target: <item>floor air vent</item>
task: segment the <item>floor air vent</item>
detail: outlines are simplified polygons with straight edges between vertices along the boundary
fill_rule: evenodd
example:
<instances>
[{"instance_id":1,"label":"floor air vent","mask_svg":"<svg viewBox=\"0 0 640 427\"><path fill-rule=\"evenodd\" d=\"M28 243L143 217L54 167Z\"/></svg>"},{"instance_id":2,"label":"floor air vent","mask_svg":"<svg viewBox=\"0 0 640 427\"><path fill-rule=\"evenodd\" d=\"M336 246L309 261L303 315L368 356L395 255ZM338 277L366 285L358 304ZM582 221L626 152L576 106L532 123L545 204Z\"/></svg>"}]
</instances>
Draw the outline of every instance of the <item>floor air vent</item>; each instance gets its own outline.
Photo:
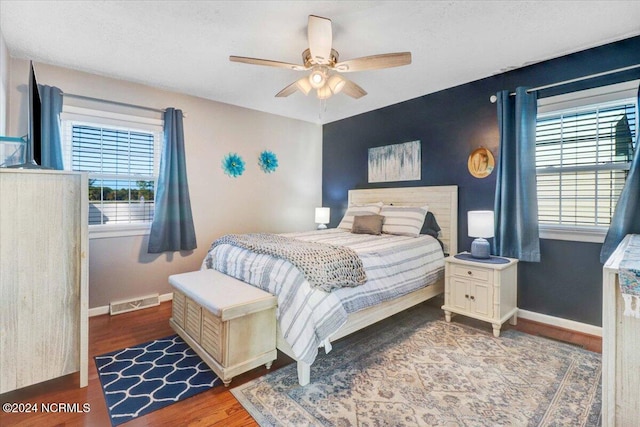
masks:
<instances>
[{"instance_id":1,"label":"floor air vent","mask_svg":"<svg viewBox=\"0 0 640 427\"><path fill-rule=\"evenodd\" d=\"M150 307L157 306L160 304L158 294L155 294L147 296L131 299L118 301L110 303L110 314L113 315L120 314L132 311Z\"/></svg>"}]
</instances>

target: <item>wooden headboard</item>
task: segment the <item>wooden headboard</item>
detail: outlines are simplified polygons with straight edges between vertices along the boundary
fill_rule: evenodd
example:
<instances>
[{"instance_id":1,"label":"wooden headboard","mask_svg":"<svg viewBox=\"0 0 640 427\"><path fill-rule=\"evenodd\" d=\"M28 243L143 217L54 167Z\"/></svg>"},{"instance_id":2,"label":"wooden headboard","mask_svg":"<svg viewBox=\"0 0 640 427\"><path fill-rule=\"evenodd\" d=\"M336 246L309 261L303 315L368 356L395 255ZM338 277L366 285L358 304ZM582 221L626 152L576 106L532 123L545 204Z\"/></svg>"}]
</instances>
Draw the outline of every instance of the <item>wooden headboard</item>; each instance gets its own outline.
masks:
<instances>
[{"instance_id":1,"label":"wooden headboard","mask_svg":"<svg viewBox=\"0 0 640 427\"><path fill-rule=\"evenodd\" d=\"M378 188L374 189L348 190L348 201L349 205L381 202L401 206L421 206L428 205L429 211L433 213L441 229L439 238L444 243L445 253L452 254L457 254L458 206L458 186L424 186L419 187Z\"/></svg>"}]
</instances>

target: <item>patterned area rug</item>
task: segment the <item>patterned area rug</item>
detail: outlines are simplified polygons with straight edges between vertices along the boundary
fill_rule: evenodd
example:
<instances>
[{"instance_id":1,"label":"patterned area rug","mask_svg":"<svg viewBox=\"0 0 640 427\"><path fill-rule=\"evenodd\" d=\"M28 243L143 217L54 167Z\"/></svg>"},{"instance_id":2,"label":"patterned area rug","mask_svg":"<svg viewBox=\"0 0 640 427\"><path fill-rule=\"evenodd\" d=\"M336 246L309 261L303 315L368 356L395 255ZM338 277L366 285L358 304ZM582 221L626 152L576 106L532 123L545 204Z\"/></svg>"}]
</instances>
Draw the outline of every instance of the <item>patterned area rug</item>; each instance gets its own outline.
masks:
<instances>
[{"instance_id":1,"label":"patterned area rug","mask_svg":"<svg viewBox=\"0 0 640 427\"><path fill-rule=\"evenodd\" d=\"M112 424L116 426L137 417L151 412L209 389L222 382L189 346L179 336L175 335L95 357L95 360Z\"/></svg>"},{"instance_id":2,"label":"patterned area rug","mask_svg":"<svg viewBox=\"0 0 640 427\"><path fill-rule=\"evenodd\" d=\"M600 426L601 394L601 355L574 346L510 330L504 331L500 338L494 338L490 330L475 329L455 321L449 324L440 319L443 313L430 305L423 304L382 322L382 329L360 331L347 339L336 342L331 353L320 355L311 369L311 384L301 388L297 383L296 366L292 364L231 390L234 395L261 426L299 425L348 426Z\"/></svg>"}]
</instances>

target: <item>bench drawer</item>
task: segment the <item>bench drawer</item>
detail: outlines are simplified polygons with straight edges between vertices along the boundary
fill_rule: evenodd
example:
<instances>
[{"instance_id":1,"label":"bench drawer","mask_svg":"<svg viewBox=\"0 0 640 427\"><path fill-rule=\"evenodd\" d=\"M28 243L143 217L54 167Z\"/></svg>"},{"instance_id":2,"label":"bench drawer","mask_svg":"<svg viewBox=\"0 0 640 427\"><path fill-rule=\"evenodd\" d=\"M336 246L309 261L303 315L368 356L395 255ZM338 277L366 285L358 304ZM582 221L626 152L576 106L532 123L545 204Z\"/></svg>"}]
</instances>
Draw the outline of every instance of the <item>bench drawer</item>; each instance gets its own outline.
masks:
<instances>
[{"instance_id":1,"label":"bench drawer","mask_svg":"<svg viewBox=\"0 0 640 427\"><path fill-rule=\"evenodd\" d=\"M174 320L178 325L184 329L185 325L185 310L186 308L185 295L178 291L174 290L172 302L172 316Z\"/></svg>"},{"instance_id":2,"label":"bench drawer","mask_svg":"<svg viewBox=\"0 0 640 427\"><path fill-rule=\"evenodd\" d=\"M196 342L200 343L201 339L201 331L202 313L202 307L190 298L186 296L186 311L185 330Z\"/></svg>"},{"instance_id":3,"label":"bench drawer","mask_svg":"<svg viewBox=\"0 0 640 427\"><path fill-rule=\"evenodd\" d=\"M224 360L223 349L225 340L224 339L224 323L217 317L205 310L203 314L202 331L202 338L200 343L205 350L216 360L222 365L226 365L226 360Z\"/></svg>"}]
</instances>

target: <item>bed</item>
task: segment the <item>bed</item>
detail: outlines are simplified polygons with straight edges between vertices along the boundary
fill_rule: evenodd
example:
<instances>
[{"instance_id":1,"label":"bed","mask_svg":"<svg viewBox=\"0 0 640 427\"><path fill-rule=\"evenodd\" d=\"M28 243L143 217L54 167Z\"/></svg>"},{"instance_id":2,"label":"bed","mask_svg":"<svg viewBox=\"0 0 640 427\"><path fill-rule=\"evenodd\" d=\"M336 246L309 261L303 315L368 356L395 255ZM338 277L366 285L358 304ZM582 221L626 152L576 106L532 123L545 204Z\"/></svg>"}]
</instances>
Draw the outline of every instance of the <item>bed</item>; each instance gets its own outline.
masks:
<instances>
[{"instance_id":1,"label":"bed","mask_svg":"<svg viewBox=\"0 0 640 427\"><path fill-rule=\"evenodd\" d=\"M219 244L208 253L202 268L212 268L263 289L278 297L278 309L277 348L297 362L299 384L304 385L310 383L310 369L320 347L330 352L331 342L438 295L443 292L444 254L457 253L457 186L435 186L353 190L348 193L349 207L354 206L381 203L385 205L420 207L427 205L429 210L437 219L440 230L437 240L428 235L413 237L383 234L379 236L351 233L347 230L339 229L282 234L300 241L322 242L348 247L357 254L363 265L367 278L366 283L356 287L343 287L327 292L310 284L300 270L286 260L226 244Z\"/></svg>"}]
</instances>

